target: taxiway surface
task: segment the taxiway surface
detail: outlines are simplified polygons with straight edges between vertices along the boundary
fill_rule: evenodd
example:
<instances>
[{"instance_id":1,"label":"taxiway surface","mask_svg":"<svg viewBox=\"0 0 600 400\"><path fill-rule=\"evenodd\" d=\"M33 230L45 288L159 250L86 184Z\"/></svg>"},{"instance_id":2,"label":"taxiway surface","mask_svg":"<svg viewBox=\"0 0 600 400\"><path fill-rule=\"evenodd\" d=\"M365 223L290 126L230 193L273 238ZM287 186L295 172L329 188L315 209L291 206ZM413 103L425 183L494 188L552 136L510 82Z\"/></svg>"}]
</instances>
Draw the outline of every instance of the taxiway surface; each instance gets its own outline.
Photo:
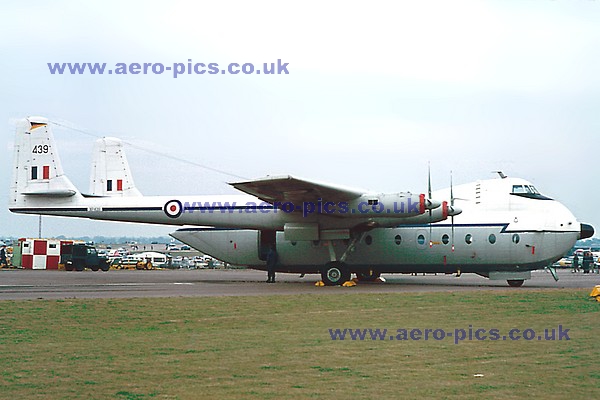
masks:
<instances>
[{"instance_id":1,"label":"taxiway surface","mask_svg":"<svg viewBox=\"0 0 600 400\"><path fill-rule=\"evenodd\" d=\"M592 274L572 273L567 270L558 271L560 280L556 283L549 272L543 271L532 272L532 279L526 281L522 288L509 288L506 281L491 281L473 274L467 274L457 277L450 275L384 275L386 283L360 283L354 287L316 287L315 283L321 278L317 275L308 275L303 278L290 274L278 274L276 284L265 284L266 275L263 271L243 270L156 270L152 271L118 270L103 272L77 272L38 270L0 270L0 300L86 298L176 297L266 295L280 295L306 293L346 293L445 292L476 290L531 290L565 288L591 288L600 284L600 275Z\"/></svg>"}]
</instances>

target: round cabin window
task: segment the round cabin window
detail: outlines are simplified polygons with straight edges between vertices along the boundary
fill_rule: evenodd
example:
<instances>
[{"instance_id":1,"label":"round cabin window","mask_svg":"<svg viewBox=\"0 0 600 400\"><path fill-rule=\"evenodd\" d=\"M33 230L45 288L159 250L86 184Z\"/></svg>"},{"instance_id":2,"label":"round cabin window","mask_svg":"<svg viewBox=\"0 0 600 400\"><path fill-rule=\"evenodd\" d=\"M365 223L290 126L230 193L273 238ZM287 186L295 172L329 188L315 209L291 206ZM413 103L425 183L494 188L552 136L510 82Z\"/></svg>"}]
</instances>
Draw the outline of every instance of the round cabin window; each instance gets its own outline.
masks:
<instances>
[{"instance_id":1,"label":"round cabin window","mask_svg":"<svg viewBox=\"0 0 600 400\"><path fill-rule=\"evenodd\" d=\"M400 235L396 235L395 237L395 241L396 245L400 245L402 241L401 237Z\"/></svg>"},{"instance_id":2,"label":"round cabin window","mask_svg":"<svg viewBox=\"0 0 600 400\"><path fill-rule=\"evenodd\" d=\"M513 233L512 239L513 243L518 244L520 240L520 236L519 235L515 233L514 235Z\"/></svg>"},{"instance_id":3,"label":"round cabin window","mask_svg":"<svg viewBox=\"0 0 600 400\"><path fill-rule=\"evenodd\" d=\"M442 237L442 242L445 246L446 245L449 243L449 236L446 234L445 233Z\"/></svg>"}]
</instances>

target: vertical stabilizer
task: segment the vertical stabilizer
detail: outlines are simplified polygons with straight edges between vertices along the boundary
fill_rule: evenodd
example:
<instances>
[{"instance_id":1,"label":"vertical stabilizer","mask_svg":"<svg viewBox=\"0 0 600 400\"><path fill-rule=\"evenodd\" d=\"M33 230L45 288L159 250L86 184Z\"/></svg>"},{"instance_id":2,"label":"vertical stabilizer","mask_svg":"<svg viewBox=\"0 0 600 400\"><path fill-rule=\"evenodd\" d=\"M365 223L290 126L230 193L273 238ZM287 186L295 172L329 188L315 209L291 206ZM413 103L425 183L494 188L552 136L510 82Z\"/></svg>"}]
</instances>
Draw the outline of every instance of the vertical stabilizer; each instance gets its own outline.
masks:
<instances>
[{"instance_id":1,"label":"vertical stabilizer","mask_svg":"<svg viewBox=\"0 0 600 400\"><path fill-rule=\"evenodd\" d=\"M74 196L79 193L70 180L64 175L52 133L48 124L48 120L41 117L28 117L17 122L14 150L13 178L11 184L9 197L9 208L26 207L29 201L40 197L65 198Z\"/></svg>"},{"instance_id":2,"label":"vertical stabilizer","mask_svg":"<svg viewBox=\"0 0 600 400\"><path fill-rule=\"evenodd\" d=\"M135 186L121 140L115 138L105 137L96 141L93 151L89 190L91 195L95 196L118 197L141 196L141 194Z\"/></svg>"}]
</instances>

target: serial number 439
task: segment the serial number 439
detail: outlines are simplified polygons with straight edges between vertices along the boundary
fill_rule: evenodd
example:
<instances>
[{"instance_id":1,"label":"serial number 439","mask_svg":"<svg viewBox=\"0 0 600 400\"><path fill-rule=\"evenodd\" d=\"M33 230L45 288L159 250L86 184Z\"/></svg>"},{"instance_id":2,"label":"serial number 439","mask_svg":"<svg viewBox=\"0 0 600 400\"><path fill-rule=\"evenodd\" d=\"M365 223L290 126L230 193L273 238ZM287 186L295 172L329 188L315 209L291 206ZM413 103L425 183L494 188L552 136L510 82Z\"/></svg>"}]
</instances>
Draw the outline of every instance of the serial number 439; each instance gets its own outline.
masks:
<instances>
[{"instance_id":1,"label":"serial number 439","mask_svg":"<svg viewBox=\"0 0 600 400\"><path fill-rule=\"evenodd\" d=\"M49 145L34 145L33 148L32 153L37 154L45 154L49 152Z\"/></svg>"}]
</instances>

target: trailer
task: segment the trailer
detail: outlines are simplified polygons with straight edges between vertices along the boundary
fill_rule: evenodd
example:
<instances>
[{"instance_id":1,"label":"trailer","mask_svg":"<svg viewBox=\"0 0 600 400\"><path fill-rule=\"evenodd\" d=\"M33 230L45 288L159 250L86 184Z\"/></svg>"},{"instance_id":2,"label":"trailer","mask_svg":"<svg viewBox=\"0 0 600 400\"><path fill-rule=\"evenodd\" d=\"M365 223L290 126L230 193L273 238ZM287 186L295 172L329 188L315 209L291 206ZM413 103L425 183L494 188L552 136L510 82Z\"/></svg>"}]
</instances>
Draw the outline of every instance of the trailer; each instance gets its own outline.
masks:
<instances>
[{"instance_id":1,"label":"trailer","mask_svg":"<svg viewBox=\"0 0 600 400\"><path fill-rule=\"evenodd\" d=\"M31 269L44 269L55 270L60 269L60 260L62 253L63 245L75 243L73 240L45 239L46 238L20 238L17 243L13 248L12 266L16 268Z\"/></svg>"}]
</instances>

